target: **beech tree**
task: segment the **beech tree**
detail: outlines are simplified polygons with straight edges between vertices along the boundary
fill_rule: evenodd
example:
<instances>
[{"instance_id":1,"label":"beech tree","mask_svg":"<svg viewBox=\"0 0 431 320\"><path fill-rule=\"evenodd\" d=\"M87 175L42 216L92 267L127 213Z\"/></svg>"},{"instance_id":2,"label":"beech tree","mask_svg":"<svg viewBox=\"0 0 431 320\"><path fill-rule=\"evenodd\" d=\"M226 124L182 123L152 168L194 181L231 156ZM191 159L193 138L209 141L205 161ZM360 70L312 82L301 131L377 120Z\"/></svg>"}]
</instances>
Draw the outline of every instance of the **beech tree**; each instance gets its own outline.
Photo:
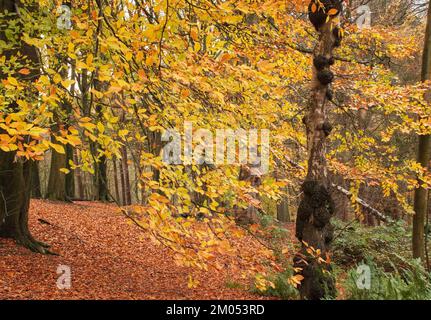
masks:
<instances>
[{"instance_id":1,"label":"beech tree","mask_svg":"<svg viewBox=\"0 0 431 320\"><path fill-rule=\"evenodd\" d=\"M5 151L4 149L0 151L0 236L14 239L20 244L36 252L45 253L49 252L46 244L40 242L34 239L29 230L28 224L29 204L31 192L31 187L33 160L17 158L17 153L13 151ZM16 0L2 0L0 3L0 13L8 24L17 26L17 32L13 33L7 33L8 28L0 30L0 39L6 43L11 43L12 45L9 49L3 50L2 54L8 59L15 57L19 58L17 65L23 65L28 66L25 72L17 70L13 70L13 74L18 78L24 82L34 81L39 75L40 62L37 50L35 47L29 45L23 41L22 22L20 19L20 14L21 2ZM7 111L11 114L18 111L19 106L17 101L10 101ZM37 92L34 91L26 93L28 97L37 100ZM5 75L0 68L0 79L5 79ZM33 6L29 9L37 11L37 6ZM31 137L27 137L27 143L30 143ZM1 128L0 133L5 133L5 129Z\"/></svg>"}]
</instances>

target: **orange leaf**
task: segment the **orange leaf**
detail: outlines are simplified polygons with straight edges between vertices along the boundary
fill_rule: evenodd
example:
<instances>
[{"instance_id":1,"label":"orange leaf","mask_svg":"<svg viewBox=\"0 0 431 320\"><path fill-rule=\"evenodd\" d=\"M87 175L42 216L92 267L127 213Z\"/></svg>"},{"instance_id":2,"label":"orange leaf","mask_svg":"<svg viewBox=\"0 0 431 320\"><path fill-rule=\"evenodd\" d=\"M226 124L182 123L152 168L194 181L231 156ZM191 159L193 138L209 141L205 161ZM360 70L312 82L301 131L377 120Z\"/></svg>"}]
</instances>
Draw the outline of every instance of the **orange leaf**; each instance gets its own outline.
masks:
<instances>
[{"instance_id":1,"label":"orange leaf","mask_svg":"<svg viewBox=\"0 0 431 320\"><path fill-rule=\"evenodd\" d=\"M334 8L332 8L328 11L328 15L331 16L336 16L334 15L338 14L338 10Z\"/></svg>"},{"instance_id":2,"label":"orange leaf","mask_svg":"<svg viewBox=\"0 0 431 320\"><path fill-rule=\"evenodd\" d=\"M24 68L18 71L20 74L26 75L30 74L30 70L28 68Z\"/></svg>"}]
</instances>

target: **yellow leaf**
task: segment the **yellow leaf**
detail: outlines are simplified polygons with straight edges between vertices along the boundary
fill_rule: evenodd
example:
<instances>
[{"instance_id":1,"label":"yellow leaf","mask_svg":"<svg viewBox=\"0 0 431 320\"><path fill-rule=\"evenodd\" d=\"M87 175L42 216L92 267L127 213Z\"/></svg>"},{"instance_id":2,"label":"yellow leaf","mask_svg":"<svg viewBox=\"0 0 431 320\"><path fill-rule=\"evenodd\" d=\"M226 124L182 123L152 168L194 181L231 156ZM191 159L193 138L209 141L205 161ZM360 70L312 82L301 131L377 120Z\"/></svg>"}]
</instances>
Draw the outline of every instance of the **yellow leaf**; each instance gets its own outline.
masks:
<instances>
[{"instance_id":1,"label":"yellow leaf","mask_svg":"<svg viewBox=\"0 0 431 320\"><path fill-rule=\"evenodd\" d=\"M201 49L201 46L199 42L195 42L194 47L194 51L197 52Z\"/></svg>"},{"instance_id":2,"label":"yellow leaf","mask_svg":"<svg viewBox=\"0 0 431 320\"><path fill-rule=\"evenodd\" d=\"M19 84L17 80L13 77L8 77L8 79L7 79L10 84L14 86L19 86Z\"/></svg>"},{"instance_id":3,"label":"yellow leaf","mask_svg":"<svg viewBox=\"0 0 431 320\"><path fill-rule=\"evenodd\" d=\"M199 282L198 280L194 280L190 274L188 277L188 288L196 288L198 286Z\"/></svg>"},{"instance_id":4,"label":"yellow leaf","mask_svg":"<svg viewBox=\"0 0 431 320\"><path fill-rule=\"evenodd\" d=\"M129 132L130 131L123 129L125 130L119 130L118 135L123 139L126 137Z\"/></svg>"},{"instance_id":5,"label":"yellow leaf","mask_svg":"<svg viewBox=\"0 0 431 320\"><path fill-rule=\"evenodd\" d=\"M61 81L61 84L66 88L67 88L74 83L75 83L75 80L66 79L66 80Z\"/></svg>"},{"instance_id":6,"label":"yellow leaf","mask_svg":"<svg viewBox=\"0 0 431 320\"><path fill-rule=\"evenodd\" d=\"M90 53L87 57L86 60L86 64L87 66L91 66L93 62L93 54Z\"/></svg>"},{"instance_id":7,"label":"yellow leaf","mask_svg":"<svg viewBox=\"0 0 431 320\"><path fill-rule=\"evenodd\" d=\"M60 170L59 168L60 172L67 174L70 173L70 170L66 168L60 168Z\"/></svg>"},{"instance_id":8,"label":"yellow leaf","mask_svg":"<svg viewBox=\"0 0 431 320\"><path fill-rule=\"evenodd\" d=\"M92 123L88 122L86 123L79 123L80 126L90 131L93 131L96 127L96 125Z\"/></svg>"},{"instance_id":9,"label":"yellow leaf","mask_svg":"<svg viewBox=\"0 0 431 320\"><path fill-rule=\"evenodd\" d=\"M100 122L98 122L97 125L97 127L100 133L102 133L106 130L105 129L104 125Z\"/></svg>"},{"instance_id":10,"label":"yellow leaf","mask_svg":"<svg viewBox=\"0 0 431 320\"><path fill-rule=\"evenodd\" d=\"M60 74L57 73L54 77L53 79L56 84L62 81L62 79L60 75Z\"/></svg>"},{"instance_id":11,"label":"yellow leaf","mask_svg":"<svg viewBox=\"0 0 431 320\"><path fill-rule=\"evenodd\" d=\"M132 51L131 53L130 51L125 54L126 61L130 61L131 60L133 56Z\"/></svg>"},{"instance_id":12,"label":"yellow leaf","mask_svg":"<svg viewBox=\"0 0 431 320\"><path fill-rule=\"evenodd\" d=\"M50 143L50 145L56 152L61 154L65 154L65 150L63 146L58 144Z\"/></svg>"}]
</instances>

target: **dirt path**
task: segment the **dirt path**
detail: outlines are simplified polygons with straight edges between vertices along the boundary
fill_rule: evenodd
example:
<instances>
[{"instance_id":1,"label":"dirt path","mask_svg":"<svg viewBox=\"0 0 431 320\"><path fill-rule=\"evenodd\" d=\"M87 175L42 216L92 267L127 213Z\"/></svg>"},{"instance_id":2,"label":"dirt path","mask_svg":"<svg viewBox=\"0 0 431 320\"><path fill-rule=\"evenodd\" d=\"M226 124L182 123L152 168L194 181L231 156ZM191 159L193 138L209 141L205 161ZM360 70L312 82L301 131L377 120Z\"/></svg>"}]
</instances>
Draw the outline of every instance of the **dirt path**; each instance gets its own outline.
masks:
<instances>
[{"instance_id":1,"label":"dirt path","mask_svg":"<svg viewBox=\"0 0 431 320\"><path fill-rule=\"evenodd\" d=\"M219 274L209 273L201 273L196 276L201 280L201 286L192 290L187 287L187 275L189 271L176 265L167 249L157 246L143 238L143 232L134 226L127 223L124 217L117 213L115 206L92 202L83 202L72 204L35 200L31 202L30 225L35 238L52 245L52 250L61 256L45 256L33 253L17 245L11 240L0 239L0 299L174 299L256 299L263 298L243 290L227 288L226 282L229 278L226 271ZM72 273L71 290L58 290L56 283L58 278L57 269L59 265L70 266ZM47 220L51 225L41 223L38 219Z\"/></svg>"}]
</instances>

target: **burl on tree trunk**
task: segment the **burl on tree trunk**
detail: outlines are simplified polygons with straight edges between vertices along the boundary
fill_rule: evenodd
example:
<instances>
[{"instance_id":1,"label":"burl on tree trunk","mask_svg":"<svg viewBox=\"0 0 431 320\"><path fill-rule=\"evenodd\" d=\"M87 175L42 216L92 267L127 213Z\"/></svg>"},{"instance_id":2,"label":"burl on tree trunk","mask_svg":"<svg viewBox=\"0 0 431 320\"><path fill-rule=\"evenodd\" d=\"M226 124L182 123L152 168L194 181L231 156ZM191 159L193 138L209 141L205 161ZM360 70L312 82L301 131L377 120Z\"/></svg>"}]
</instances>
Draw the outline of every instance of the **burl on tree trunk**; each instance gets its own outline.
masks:
<instances>
[{"instance_id":1,"label":"burl on tree trunk","mask_svg":"<svg viewBox=\"0 0 431 320\"><path fill-rule=\"evenodd\" d=\"M328 119L328 102L333 98L330 86L335 76L330 69L334 63L333 50L340 45L341 33L335 21L342 9L341 1L321 0L322 1L312 0L309 6L309 18L319 35L318 42L313 53L313 75L307 114L304 118L304 123L306 127L308 150L308 172L302 187L303 195L297 212L296 231L296 236L302 243L301 251L294 258L295 267L300 268L300 273L304 278L299 288L302 298L313 300L321 299L325 297L335 297L336 293L334 277L330 274L331 269L327 255L333 235L333 230L330 220L334 212L334 205L330 190L330 185L327 174L326 153L326 140L332 129Z\"/></svg>"}]
</instances>

